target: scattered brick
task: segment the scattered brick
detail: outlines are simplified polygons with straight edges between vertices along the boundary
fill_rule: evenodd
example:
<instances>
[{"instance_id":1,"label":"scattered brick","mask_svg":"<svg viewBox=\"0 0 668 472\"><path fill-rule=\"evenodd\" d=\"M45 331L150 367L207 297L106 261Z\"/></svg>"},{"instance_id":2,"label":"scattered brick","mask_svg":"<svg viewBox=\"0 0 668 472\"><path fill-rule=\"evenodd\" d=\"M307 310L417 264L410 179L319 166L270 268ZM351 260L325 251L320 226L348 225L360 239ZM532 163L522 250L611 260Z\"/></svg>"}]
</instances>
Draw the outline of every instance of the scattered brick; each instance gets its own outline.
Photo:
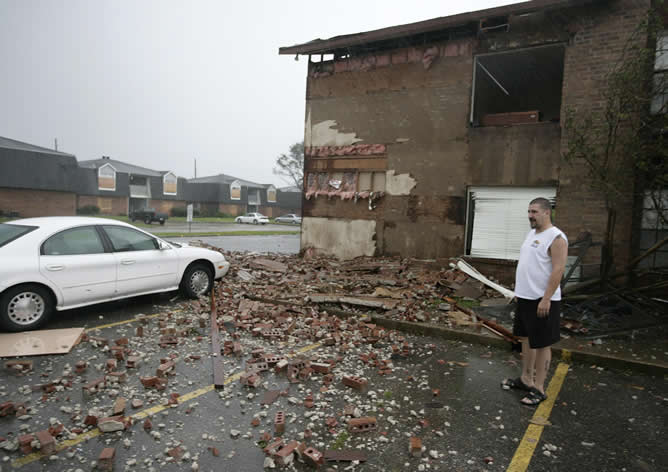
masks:
<instances>
[{"instance_id":1,"label":"scattered brick","mask_svg":"<svg viewBox=\"0 0 668 472\"><path fill-rule=\"evenodd\" d=\"M361 433L373 431L377 429L377 421L375 417L362 417L360 418L354 418L349 420L347 427L348 431L352 433Z\"/></svg>"},{"instance_id":2,"label":"scattered brick","mask_svg":"<svg viewBox=\"0 0 668 472\"><path fill-rule=\"evenodd\" d=\"M39 441L41 453L45 455L52 455L56 450L56 443L54 438L47 430L43 430L36 433L37 440Z\"/></svg>"},{"instance_id":3,"label":"scattered brick","mask_svg":"<svg viewBox=\"0 0 668 472\"><path fill-rule=\"evenodd\" d=\"M417 458L421 457L422 453L422 442L420 438L414 436L410 438L409 443L409 452L413 457L417 457Z\"/></svg>"},{"instance_id":4,"label":"scattered brick","mask_svg":"<svg viewBox=\"0 0 668 472\"><path fill-rule=\"evenodd\" d=\"M275 418L275 434L280 434L284 433L285 429L285 417L284 412L280 411L276 413Z\"/></svg>"},{"instance_id":5,"label":"scattered brick","mask_svg":"<svg viewBox=\"0 0 668 472\"><path fill-rule=\"evenodd\" d=\"M98 465L97 465L100 470L107 471L113 471L113 466L115 454L115 448L104 448L101 452L98 458Z\"/></svg>"},{"instance_id":6,"label":"scattered brick","mask_svg":"<svg viewBox=\"0 0 668 472\"><path fill-rule=\"evenodd\" d=\"M366 379L354 376L344 376L342 380L343 385L347 386L362 392L366 391L368 387L368 382Z\"/></svg>"}]
</instances>

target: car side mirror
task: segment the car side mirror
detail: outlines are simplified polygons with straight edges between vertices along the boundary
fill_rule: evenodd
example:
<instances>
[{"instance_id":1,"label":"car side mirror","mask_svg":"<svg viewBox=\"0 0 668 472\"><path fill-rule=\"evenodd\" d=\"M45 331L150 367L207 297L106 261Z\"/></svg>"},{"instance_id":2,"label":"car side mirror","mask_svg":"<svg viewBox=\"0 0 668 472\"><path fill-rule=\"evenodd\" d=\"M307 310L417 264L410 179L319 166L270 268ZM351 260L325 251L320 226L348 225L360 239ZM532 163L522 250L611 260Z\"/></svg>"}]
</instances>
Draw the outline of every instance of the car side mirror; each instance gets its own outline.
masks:
<instances>
[{"instance_id":1,"label":"car side mirror","mask_svg":"<svg viewBox=\"0 0 668 472\"><path fill-rule=\"evenodd\" d=\"M158 242L158 246L159 250L166 250L171 249L171 245L170 247L168 244L161 240L157 240Z\"/></svg>"}]
</instances>

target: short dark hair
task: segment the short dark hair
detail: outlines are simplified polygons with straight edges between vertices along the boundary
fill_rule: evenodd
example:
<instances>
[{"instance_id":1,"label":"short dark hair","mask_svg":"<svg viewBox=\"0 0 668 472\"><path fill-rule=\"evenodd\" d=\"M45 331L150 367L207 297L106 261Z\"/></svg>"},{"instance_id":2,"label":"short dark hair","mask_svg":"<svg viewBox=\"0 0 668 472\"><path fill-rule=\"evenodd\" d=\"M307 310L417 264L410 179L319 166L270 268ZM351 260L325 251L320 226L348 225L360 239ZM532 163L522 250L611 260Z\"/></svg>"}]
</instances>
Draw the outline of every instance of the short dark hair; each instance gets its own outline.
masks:
<instances>
[{"instance_id":1,"label":"short dark hair","mask_svg":"<svg viewBox=\"0 0 668 472\"><path fill-rule=\"evenodd\" d=\"M541 197L537 197L530 202L530 205L535 204L539 205L543 210L550 211L552 207L551 203L548 199Z\"/></svg>"}]
</instances>

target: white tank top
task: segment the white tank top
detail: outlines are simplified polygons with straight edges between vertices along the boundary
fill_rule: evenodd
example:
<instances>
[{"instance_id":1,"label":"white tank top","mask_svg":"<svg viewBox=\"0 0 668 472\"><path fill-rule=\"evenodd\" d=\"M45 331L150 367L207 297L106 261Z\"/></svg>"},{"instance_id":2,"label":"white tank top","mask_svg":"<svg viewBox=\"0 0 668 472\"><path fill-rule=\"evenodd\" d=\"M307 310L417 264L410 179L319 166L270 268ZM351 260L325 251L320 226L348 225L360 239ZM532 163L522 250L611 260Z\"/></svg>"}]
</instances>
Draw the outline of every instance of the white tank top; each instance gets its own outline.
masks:
<instances>
[{"instance_id":1,"label":"white tank top","mask_svg":"<svg viewBox=\"0 0 668 472\"><path fill-rule=\"evenodd\" d=\"M548 250L557 236L561 236L568 243L565 233L553 226L548 229L539 233L532 229L528 234L520 250L520 255L516 271L515 286L516 297L533 300L542 298L545 292L552 269L552 261ZM551 298L552 302L561 300L561 290L559 286Z\"/></svg>"}]
</instances>

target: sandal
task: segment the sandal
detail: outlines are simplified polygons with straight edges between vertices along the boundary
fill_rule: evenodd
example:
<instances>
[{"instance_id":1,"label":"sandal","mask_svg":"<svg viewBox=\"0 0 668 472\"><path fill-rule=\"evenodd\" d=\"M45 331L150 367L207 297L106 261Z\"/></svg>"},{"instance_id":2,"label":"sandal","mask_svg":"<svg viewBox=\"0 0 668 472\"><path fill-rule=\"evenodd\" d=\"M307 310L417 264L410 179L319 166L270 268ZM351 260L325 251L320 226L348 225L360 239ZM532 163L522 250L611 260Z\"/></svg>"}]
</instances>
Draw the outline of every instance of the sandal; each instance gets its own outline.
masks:
<instances>
[{"instance_id":1,"label":"sandal","mask_svg":"<svg viewBox=\"0 0 668 472\"><path fill-rule=\"evenodd\" d=\"M529 392L525 397L521 399L521 404L528 406L536 406L548 398L546 395L535 388L533 386L529 391Z\"/></svg>"},{"instance_id":2,"label":"sandal","mask_svg":"<svg viewBox=\"0 0 668 472\"><path fill-rule=\"evenodd\" d=\"M512 389L516 389L526 391L530 391L532 387L527 386L522 380L521 377L514 379L504 379L501 383L502 388L506 390Z\"/></svg>"}]
</instances>

